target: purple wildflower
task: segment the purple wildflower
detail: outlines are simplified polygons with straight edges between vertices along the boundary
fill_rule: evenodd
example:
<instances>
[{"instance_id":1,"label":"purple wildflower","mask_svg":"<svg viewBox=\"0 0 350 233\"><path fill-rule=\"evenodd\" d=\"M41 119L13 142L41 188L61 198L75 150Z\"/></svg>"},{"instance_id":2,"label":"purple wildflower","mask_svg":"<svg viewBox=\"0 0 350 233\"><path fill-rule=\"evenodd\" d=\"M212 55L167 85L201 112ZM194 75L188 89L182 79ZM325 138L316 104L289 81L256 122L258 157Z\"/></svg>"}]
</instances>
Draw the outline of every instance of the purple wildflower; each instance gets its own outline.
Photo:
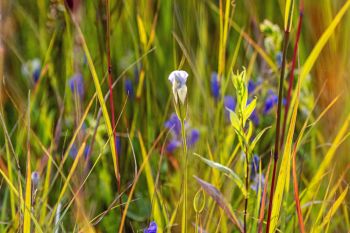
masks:
<instances>
[{"instance_id":1,"label":"purple wildflower","mask_svg":"<svg viewBox=\"0 0 350 233\"><path fill-rule=\"evenodd\" d=\"M78 151L76 146L73 144L69 152L69 156L70 156L74 159L75 159Z\"/></svg>"},{"instance_id":2,"label":"purple wildflower","mask_svg":"<svg viewBox=\"0 0 350 233\"><path fill-rule=\"evenodd\" d=\"M248 85L248 93L250 93L254 92L255 89L257 85L253 80L249 80Z\"/></svg>"},{"instance_id":3,"label":"purple wildflower","mask_svg":"<svg viewBox=\"0 0 350 233\"><path fill-rule=\"evenodd\" d=\"M234 111L236 106L236 102L234 98L235 97L229 96L225 96L224 99L225 115L225 117L228 121L230 118L230 114L228 110L228 109L232 111Z\"/></svg>"},{"instance_id":4,"label":"purple wildflower","mask_svg":"<svg viewBox=\"0 0 350 233\"><path fill-rule=\"evenodd\" d=\"M167 144L166 149L167 152L170 153L174 152L175 150L181 146L181 142L175 139L171 139L173 140L169 140L171 141Z\"/></svg>"},{"instance_id":5,"label":"purple wildflower","mask_svg":"<svg viewBox=\"0 0 350 233\"><path fill-rule=\"evenodd\" d=\"M264 112L263 110L264 114L265 114L269 113L272 108L278 103L278 96L273 93L273 91L269 90L268 92L268 96L266 100L265 101Z\"/></svg>"},{"instance_id":6,"label":"purple wildflower","mask_svg":"<svg viewBox=\"0 0 350 233\"><path fill-rule=\"evenodd\" d=\"M250 187L251 187L252 191L253 190L257 193L259 189L259 185L261 181L261 186L262 190L265 184L265 178L263 174L259 174L255 176L252 183Z\"/></svg>"},{"instance_id":7,"label":"purple wildflower","mask_svg":"<svg viewBox=\"0 0 350 233\"><path fill-rule=\"evenodd\" d=\"M35 172L32 172L31 177L32 182L34 186L37 186L39 182L40 178L39 173L37 171L33 171Z\"/></svg>"},{"instance_id":8,"label":"purple wildflower","mask_svg":"<svg viewBox=\"0 0 350 233\"><path fill-rule=\"evenodd\" d=\"M84 89L84 82L83 77L80 73L76 73L69 81L69 85L72 92L73 94L76 91L80 98L83 98L85 90Z\"/></svg>"},{"instance_id":9,"label":"purple wildflower","mask_svg":"<svg viewBox=\"0 0 350 233\"><path fill-rule=\"evenodd\" d=\"M187 144L190 148L191 147L198 141L200 135L198 130L196 129L192 129L187 135Z\"/></svg>"},{"instance_id":10,"label":"purple wildflower","mask_svg":"<svg viewBox=\"0 0 350 233\"><path fill-rule=\"evenodd\" d=\"M282 52L279 51L276 55L276 59L275 57L277 64L277 66L280 68L282 65L282 58L283 60Z\"/></svg>"},{"instance_id":11,"label":"purple wildflower","mask_svg":"<svg viewBox=\"0 0 350 233\"><path fill-rule=\"evenodd\" d=\"M260 120L259 119L256 108L252 113L250 117L250 119L253 123L255 126L259 125Z\"/></svg>"},{"instance_id":12,"label":"purple wildflower","mask_svg":"<svg viewBox=\"0 0 350 233\"><path fill-rule=\"evenodd\" d=\"M157 233L157 224L153 221L152 221L147 229L144 230L144 233Z\"/></svg>"},{"instance_id":13,"label":"purple wildflower","mask_svg":"<svg viewBox=\"0 0 350 233\"><path fill-rule=\"evenodd\" d=\"M252 181L259 172L260 158L255 154L254 153L253 160L251 162L251 169L250 178Z\"/></svg>"},{"instance_id":14,"label":"purple wildflower","mask_svg":"<svg viewBox=\"0 0 350 233\"><path fill-rule=\"evenodd\" d=\"M121 141L119 136L116 136L115 141L115 145L117 149L117 153L119 157L120 156L121 150Z\"/></svg>"},{"instance_id":15,"label":"purple wildflower","mask_svg":"<svg viewBox=\"0 0 350 233\"><path fill-rule=\"evenodd\" d=\"M211 75L211 83L210 81L211 87L211 91L212 95L216 101L217 101L220 95L220 84L218 78L218 74L215 72L214 71Z\"/></svg>"},{"instance_id":16,"label":"purple wildflower","mask_svg":"<svg viewBox=\"0 0 350 233\"><path fill-rule=\"evenodd\" d=\"M134 90L132 80L128 79L126 79L125 82L125 89L126 93L129 97L130 98L132 99L134 96Z\"/></svg>"},{"instance_id":17,"label":"purple wildflower","mask_svg":"<svg viewBox=\"0 0 350 233\"><path fill-rule=\"evenodd\" d=\"M174 133L176 137L180 137L181 135L181 123L178 117L174 112L170 117L168 121L166 121L164 126L169 129Z\"/></svg>"},{"instance_id":18,"label":"purple wildflower","mask_svg":"<svg viewBox=\"0 0 350 233\"><path fill-rule=\"evenodd\" d=\"M40 66L38 67L34 70L32 75L34 83L35 85L38 81L40 76L41 70Z\"/></svg>"}]
</instances>

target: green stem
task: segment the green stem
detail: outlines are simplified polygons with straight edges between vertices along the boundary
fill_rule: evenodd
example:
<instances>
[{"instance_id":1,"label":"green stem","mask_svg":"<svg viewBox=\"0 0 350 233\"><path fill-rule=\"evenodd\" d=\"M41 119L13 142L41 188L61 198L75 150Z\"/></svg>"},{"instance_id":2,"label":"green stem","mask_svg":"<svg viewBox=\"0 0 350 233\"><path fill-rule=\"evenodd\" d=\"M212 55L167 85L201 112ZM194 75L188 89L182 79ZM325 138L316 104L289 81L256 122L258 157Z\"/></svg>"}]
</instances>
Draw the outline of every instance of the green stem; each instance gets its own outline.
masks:
<instances>
[{"instance_id":1,"label":"green stem","mask_svg":"<svg viewBox=\"0 0 350 233\"><path fill-rule=\"evenodd\" d=\"M184 178L183 183L184 191L183 193L184 197L182 217L182 233L187 233L187 215L186 217L187 209L187 190L188 176L187 165L188 161L187 150L187 146L185 128L184 120L182 117L181 122L182 139L183 143L183 151L185 160L184 167Z\"/></svg>"}]
</instances>

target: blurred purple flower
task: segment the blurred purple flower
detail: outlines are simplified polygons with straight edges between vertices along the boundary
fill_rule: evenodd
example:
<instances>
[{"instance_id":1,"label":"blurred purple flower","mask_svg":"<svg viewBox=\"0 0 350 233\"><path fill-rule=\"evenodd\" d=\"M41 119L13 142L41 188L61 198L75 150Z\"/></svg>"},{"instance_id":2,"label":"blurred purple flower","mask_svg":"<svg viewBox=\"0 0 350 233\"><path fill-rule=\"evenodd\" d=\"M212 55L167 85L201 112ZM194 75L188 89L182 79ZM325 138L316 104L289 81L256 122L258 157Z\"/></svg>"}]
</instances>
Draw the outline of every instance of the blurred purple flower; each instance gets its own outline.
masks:
<instances>
[{"instance_id":1,"label":"blurred purple flower","mask_svg":"<svg viewBox=\"0 0 350 233\"><path fill-rule=\"evenodd\" d=\"M164 126L169 129L174 133L176 137L180 137L181 135L181 123L178 117L174 112L172 115L171 113L170 119L165 122Z\"/></svg>"},{"instance_id":2,"label":"blurred purple flower","mask_svg":"<svg viewBox=\"0 0 350 233\"><path fill-rule=\"evenodd\" d=\"M200 135L198 130L196 129L192 129L187 135L187 145L190 147L194 146L194 145L198 140Z\"/></svg>"},{"instance_id":3,"label":"blurred purple flower","mask_svg":"<svg viewBox=\"0 0 350 233\"><path fill-rule=\"evenodd\" d=\"M80 98L83 98L85 90L84 89L84 82L83 77L80 73L76 73L70 80L69 78L69 85L72 92L73 94L76 91Z\"/></svg>"},{"instance_id":4,"label":"blurred purple flower","mask_svg":"<svg viewBox=\"0 0 350 233\"><path fill-rule=\"evenodd\" d=\"M84 158L86 159L90 152L90 145L86 145L84 152Z\"/></svg>"},{"instance_id":5,"label":"blurred purple flower","mask_svg":"<svg viewBox=\"0 0 350 233\"><path fill-rule=\"evenodd\" d=\"M34 83L35 85L37 83L40 77L41 69L40 65L39 67L38 67L34 70L32 75Z\"/></svg>"},{"instance_id":6,"label":"blurred purple flower","mask_svg":"<svg viewBox=\"0 0 350 233\"><path fill-rule=\"evenodd\" d=\"M250 119L253 123L255 126L259 125L260 120L259 119L256 108L252 113L250 117Z\"/></svg>"},{"instance_id":7,"label":"blurred purple flower","mask_svg":"<svg viewBox=\"0 0 350 233\"><path fill-rule=\"evenodd\" d=\"M277 65L279 68L282 66L282 61L283 57L282 54L283 56L282 52L279 51L276 55L276 59L275 57Z\"/></svg>"},{"instance_id":8,"label":"blurred purple flower","mask_svg":"<svg viewBox=\"0 0 350 233\"><path fill-rule=\"evenodd\" d=\"M250 178L252 181L259 172L260 158L259 159L258 155L254 154L253 158L251 162L251 171Z\"/></svg>"},{"instance_id":9,"label":"blurred purple flower","mask_svg":"<svg viewBox=\"0 0 350 233\"><path fill-rule=\"evenodd\" d=\"M152 221L147 229L144 230L144 233L157 233L157 224L153 221Z\"/></svg>"},{"instance_id":10,"label":"blurred purple flower","mask_svg":"<svg viewBox=\"0 0 350 233\"><path fill-rule=\"evenodd\" d=\"M211 93L215 100L217 101L220 95L220 84L218 78L218 74L215 72L214 71L211 75L211 83L210 81L211 87Z\"/></svg>"},{"instance_id":11,"label":"blurred purple flower","mask_svg":"<svg viewBox=\"0 0 350 233\"><path fill-rule=\"evenodd\" d=\"M125 82L125 91L129 98L133 99L134 95L134 90L132 80L128 79L126 79Z\"/></svg>"},{"instance_id":12,"label":"blurred purple flower","mask_svg":"<svg viewBox=\"0 0 350 233\"><path fill-rule=\"evenodd\" d=\"M31 177L32 182L34 186L37 186L39 182L40 178L39 173L37 171L33 171L35 172L32 172Z\"/></svg>"},{"instance_id":13,"label":"blurred purple flower","mask_svg":"<svg viewBox=\"0 0 350 233\"><path fill-rule=\"evenodd\" d=\"M119 136L116 136L115 140L115 144L117 149L117 153L119 157L120 156L121 150L121 141Z\"/></svg>"},{"instance_id":14,"label":"blurred purple flower","mask_svg":"<svg viewBox=\"0 0 350 233\"><path fill-rule=\"evenodd\" d=\"M252 183L250 187L251 187L251 189L257 193L259 189L259 184L261 181L261 189L263 189L265 184L265 178L263 174L259 174L255 176Z\"/></svg>"},{"instance_id":15,"label":"blurred purple flower","mask_svg":"<svg viewBox=\"0 0 350 233\"><path fill-rule=\"evenodd\" d=\"M269 90L268 93L268 95L265 101L264 111L263 109L264 114L265 114L269 113L272 108L278 103L278 96L271 90Z\"/></svg>"},{"instance_id":16,"label":"blurred purple flower","mask_svg":"<svg viewBox=\"0 0 350 233\"><path fill-rule=\"evenodd\" d=\"M248 92L249 94L253 92L254 92L255 89L257 85L253 80L249 80L248 85Z\"/></svg>"},{"instance_id":17,"label":"blurred purple flower","mask_svg":"<svg viewBox=\"0 0 350 233\"><path fill-rule=\"evenodd\" d=\"M167 152L170 153L174 152L177 148L181 147L181 142L175 139L171 139L173 140L169 140L171 141L167 144L166 149Z\"/></svg>"},{"instance_id":18,"label":"blurred purple flower","mask_svg":"<svg viewBox=\"0 0 350 233\"><path fill-rule=\"evenodd\" d=\"M170 130L172 134L172 137L169 141L166 147L166 152L171 153L176 149L182 146L181 124L181 123L176 114L174 112L170 117L165 123L164 126ZM189 128L187 123L185 121L185 126L187 138L186 137L188 147L193 147L198 140L200 135L198 130Z\"/></svg>"},{"instance_id":19,"label":"blurred purple flower","mask_svg":"<svg viewBox=\"0 0 350 233\"><path fill-rule=\"evenodd\" d=\"M69 156L73 158L74 160L76 156L78 151L76 146L73 144L69 152Z\"/></svg>"},{"instance_id":20,"label":"blurred purple flower","mask_svg":"<svg viewBox=\"0 0 350 233\"><path fill-rule=\"evenodd\" d=\"M230 110L232 111L234 111L236 106L236 102L234 98L235 97L229 96L225 96L224 99L225 115L226 120L229 120L230 119L230 115L229 111ZM227 109L228 109L229 109L228 111Z\"/></svg>"}]
</instances>

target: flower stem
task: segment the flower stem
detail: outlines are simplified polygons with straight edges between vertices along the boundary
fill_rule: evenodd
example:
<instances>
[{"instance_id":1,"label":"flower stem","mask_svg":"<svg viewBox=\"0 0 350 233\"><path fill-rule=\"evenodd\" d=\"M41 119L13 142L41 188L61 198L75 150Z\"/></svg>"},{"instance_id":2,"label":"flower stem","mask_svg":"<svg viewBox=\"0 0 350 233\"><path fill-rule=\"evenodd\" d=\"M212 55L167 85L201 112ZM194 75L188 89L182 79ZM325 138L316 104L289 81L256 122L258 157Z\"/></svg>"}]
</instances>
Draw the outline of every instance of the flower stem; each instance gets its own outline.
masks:
<instances>
[{"instance_id":1,"label":"flower stem","mask_svg":"<svg viewBox=\"0 0 350 233\"><path fill-rule=\"evenodd\" d=\"M183 195L184 200L183 203L182 222L182 233L187 233L187 215L186 217L187 209L187 191L188 175L187 162L188 164L187 147L186 136L185 129L185 125L184 120L185 119L181 118L181 127L183 146L183 151L185 160L184 161L184 165L183 188Z\"/></svg>"},{"instance_id":2,"label":"flower stem","mask_svg":"<svg viewBox=\"0 0 350 233\"><path fill-rule=\"evenodd\" d=\"M285 72L286 58L286 54L288 45L289 35L289 30L286 29L284 33L283 50L283 57L281 69L281 74L279 82L279 91L277 112L276 133L275 141L274 154L274 166L272 179L271 184L269 203L268 214L267 222L266 231L268 233L270 228L271 216L272 210L273 200L275 185L275 181L277 166L277 161L278 163L280 145L279 142L280 138L281 114L282 107L283 89L284 78Z\"/></svg>"}]
</instances>

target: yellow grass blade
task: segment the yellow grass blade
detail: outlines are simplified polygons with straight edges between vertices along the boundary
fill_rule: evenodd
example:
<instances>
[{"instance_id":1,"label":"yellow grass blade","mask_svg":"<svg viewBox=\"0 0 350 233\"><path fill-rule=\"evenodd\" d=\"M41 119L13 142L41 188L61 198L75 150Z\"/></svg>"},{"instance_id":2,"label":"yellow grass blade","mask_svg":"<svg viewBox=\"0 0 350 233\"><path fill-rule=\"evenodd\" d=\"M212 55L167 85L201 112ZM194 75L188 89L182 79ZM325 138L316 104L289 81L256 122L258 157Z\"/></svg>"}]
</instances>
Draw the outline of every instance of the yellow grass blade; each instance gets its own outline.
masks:
<instances>
[{"instance_id":1,"label":"yellow grass blade","mask_svg":"<svg viewBox=\"0 0 350 233\"><path fill-rule=\"evenodd\" d=\"M347 0L346 2L335 17L331 23L322 35L315 46L305 62L301 71L300 78L302 83L306 77L309 73L319 55L331 36L334 35L334 31L337 26L346 12L350 6L350 0Z\"/></svg>"},{"instance_id":2,"label":"yellow grass blade","mask_svg":"<svg viewBox=\"0 0 350 233\"><path fill-rule=\"evenodd\" d=\"M52 212L51 217L49 221L49 224L51 224L55 216L55 215L58 205L63 197L66 191L70 181L77 166L79 162L81 156L83 155L85 148L86 143L84 142L83 141L81 148L80 146L79 150L70 170L66 180L65 181L62 188L61 189L60 193Z\"/></svg>"},{"instance_id":3,"label":"yellow grass blade","mask_svg":"<svg viewBox=\"0 0 350 233\"><path fill-rule=\"evenodd\" d=\"M153 205L154 214L154 218L157 223L159 228L159 233L160 231L161 233L164 228L164 226L161 211L160 209L158 199L156 194L155 196L155 190L156 190L152 174L152 170L148 158L146 149L140 132L138 132L138 136L141 149L142 158L145 163L145 172L147 184L149 195L152 201Z\"/></svg>"},{"instance_id":4,"label":"yellow grass blade","mask_svg":"<svg viewBox=\"0 0 350 233\"><path fill-rule=\"evenodd\" d=\"M98 99L102 109L102 113L104 118L108 133L108 137L110 138L109 142L110 144L110 148L112 155L113 162L115 175L117 180L119 180L119 176L118 159L116 154L115 145L115 140L113 136L113 130L111 124L110 118L108 112L104 99L97 73L95 68L88 48L83 34L78 24L76 22L76 26L79 36L80 36L83 47L89 67L93 80L96 90Z\"/></svg>"},{"instance_id":5,"label":"yellow grass blade","mask_svg":"<svg viewBox=\"0 0 350 233\"><path fill-rule=\"evenodd\" d=\"M319 226L317 231L315 232L322 232L322 229L329 223L333 216L336 212L340 206L343 202L346 196L348 191L348 186L341 194L338 199L334 202L331 208L325 217L321 225Z\"/></svg>"},{"instance_id":6,"label":"yellow grass blade","mask_svg":"<svg viewBox=\"0 0 350 233\"><path fill-rule=\"evenodd\" d=\"M31 231L31 223L30 219L31 207L31 198L32 194L31 185L32 187L31 180L31 164L30 143L30 90L28 96L28 101L27 116L28 114L27 121L27 158L26 179L25 198L24 219L23 232L26 233L30 233Z\"/></svg>"},{"instance_id":7,"label":"yellow grass blade","mask_svg":"<svg viewBox=\"0 0 350 233\"><path fill-rule=\"evenodd\" d=\"M273 233L276 232L280 213L281 211L281 207L285 188L289 186L290 169L291 163L291 158L293 139L294 132L297 114L298 110L299 101L298 98L293 108L292 116L287 136L285 146L283 153L279 172L277 181L276 190L274 195L271 216L271 222L270 229L269 233ZM296 96L299 96L300 90L300 80L299 78L296 94Z\"/></svg>"}]
</instances>

